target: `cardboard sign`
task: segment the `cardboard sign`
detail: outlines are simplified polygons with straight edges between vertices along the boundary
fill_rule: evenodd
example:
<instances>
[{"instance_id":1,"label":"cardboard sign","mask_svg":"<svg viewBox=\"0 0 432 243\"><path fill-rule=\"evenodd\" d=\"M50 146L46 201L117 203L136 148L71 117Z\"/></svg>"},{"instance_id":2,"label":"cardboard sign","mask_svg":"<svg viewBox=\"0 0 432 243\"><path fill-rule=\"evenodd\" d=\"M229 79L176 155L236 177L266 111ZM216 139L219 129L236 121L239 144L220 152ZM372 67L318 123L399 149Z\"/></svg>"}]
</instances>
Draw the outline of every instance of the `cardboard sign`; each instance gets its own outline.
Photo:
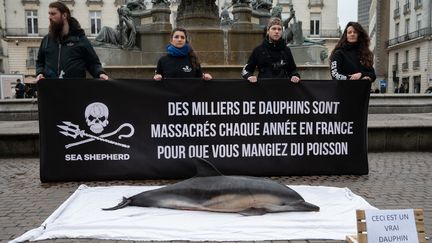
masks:
<instances>
[{"instance_id":1,"label":"cardboard sign","mask_svg":"<svg viewBox=\"0 0 432 243\"><path fill-rule=\"evenodd\" d=\"M386 242L390 242L394 243L401 242L417 243L419 242L417 233L414 212L413 209L403 209L399 210L365 210L366 221L367 231L367 236L368 242L381 243Z\"/></svg>"}]
</instances>

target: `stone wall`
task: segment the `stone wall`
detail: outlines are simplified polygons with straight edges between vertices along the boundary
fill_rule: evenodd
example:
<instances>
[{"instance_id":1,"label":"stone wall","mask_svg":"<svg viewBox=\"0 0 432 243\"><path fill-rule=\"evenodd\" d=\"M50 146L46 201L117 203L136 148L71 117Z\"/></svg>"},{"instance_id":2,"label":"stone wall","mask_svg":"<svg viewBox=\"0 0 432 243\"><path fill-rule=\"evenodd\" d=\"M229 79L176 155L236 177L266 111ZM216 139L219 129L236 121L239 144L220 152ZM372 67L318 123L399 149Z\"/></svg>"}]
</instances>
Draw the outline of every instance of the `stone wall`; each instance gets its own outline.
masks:
<instances>
[{"instance_id":1,"label":"stone wall","mask_svg":"<svg viewBox=\"0 0 432 243\"><path fill-rule=\"evenodd\" d=\"M114 79L152 79L154 75L155 67L156 69L155 63L154 65L136 66L106 66L105 68L110 77ZM203 71L209 73L216 79L241 79L241 72L244 65L203 65ZM309 80L313 80L322 79L327 80L331 79L330 74L330 70L328 65L316 65L312 66L304 65L299 65L298 69L302 79Z\"/></svg>"}]
</instances>

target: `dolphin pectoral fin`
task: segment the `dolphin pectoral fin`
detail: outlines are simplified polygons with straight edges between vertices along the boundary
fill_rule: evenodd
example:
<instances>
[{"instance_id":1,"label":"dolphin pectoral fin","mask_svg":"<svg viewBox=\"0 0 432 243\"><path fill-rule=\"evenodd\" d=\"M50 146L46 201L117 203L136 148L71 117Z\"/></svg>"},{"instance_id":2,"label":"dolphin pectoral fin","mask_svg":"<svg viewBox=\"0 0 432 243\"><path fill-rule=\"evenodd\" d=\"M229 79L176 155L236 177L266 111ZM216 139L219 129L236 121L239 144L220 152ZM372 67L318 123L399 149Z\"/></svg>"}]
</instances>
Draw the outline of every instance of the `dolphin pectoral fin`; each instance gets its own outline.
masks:
<instances>
[{"instance_id":1,"label":"dolphin pectoral fin","mask_svg":"<svg viewBox=\"0 0 432 243\"><path fill-rule=\"evenodd\" d=\"M261 208L250 208L246 209L242 211L238 212L239 213L242 215L247 216L257 216L266 214L268 212L265 209Z\"/></svg>"},{"instance_id":2,"label":"dolphin pectoral fin","mask_svg":"<svg viewBox=\"0 0 432 243\"><path fill-rule=\"evenodd\" d=\"M117 205L113 207L109 208L102 208L102 210L107 210L105 211L111 210L115 210L123 208L129 205L131 201L132 200L125 197L123 197L122 203L121 201L118 205Z\"/></svg>"}]
</instances>

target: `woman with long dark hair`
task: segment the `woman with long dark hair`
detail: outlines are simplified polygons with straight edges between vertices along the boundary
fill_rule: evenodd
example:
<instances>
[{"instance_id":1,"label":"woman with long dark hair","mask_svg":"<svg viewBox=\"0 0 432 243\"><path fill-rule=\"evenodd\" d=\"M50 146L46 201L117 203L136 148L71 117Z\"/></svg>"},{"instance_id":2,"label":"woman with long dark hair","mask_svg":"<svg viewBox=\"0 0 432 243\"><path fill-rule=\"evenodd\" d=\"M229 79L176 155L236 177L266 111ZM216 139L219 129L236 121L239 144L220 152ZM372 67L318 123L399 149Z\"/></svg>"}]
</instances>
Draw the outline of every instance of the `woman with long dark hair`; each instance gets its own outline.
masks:
<instances>
[{"instance_id":1,"label":"woman with long dark hair","mask_svg":"<svg viewBox=\"0 0 432 243\"><path fill-rule=\"evenodd\" d=\"M373 81L377 78L373 67L373 53L369 50L370 39L367 33L359 23L355 22L349 22L346 27L341 38L333 50L330 57L331 78L338 80L357 80L361 79Z\"/></svg>"},{"instance_id":2,"label":"woman with long dark hair","mask_svg":"<svg viewBox=\"0 0 432 243\"><path fill-rule=\"evenodd\" d=\"M199 77L205 80L209 80L213 78L210 74L202 72L198 57L189 44L187 40L187 31L182 28L174 28L171 34L171 38L170 43L167 47L167 55L160 58L158 62L154 77L154 80L158 81L162 79L171 78L195 78Z\"/></svg>"}]
</instances>

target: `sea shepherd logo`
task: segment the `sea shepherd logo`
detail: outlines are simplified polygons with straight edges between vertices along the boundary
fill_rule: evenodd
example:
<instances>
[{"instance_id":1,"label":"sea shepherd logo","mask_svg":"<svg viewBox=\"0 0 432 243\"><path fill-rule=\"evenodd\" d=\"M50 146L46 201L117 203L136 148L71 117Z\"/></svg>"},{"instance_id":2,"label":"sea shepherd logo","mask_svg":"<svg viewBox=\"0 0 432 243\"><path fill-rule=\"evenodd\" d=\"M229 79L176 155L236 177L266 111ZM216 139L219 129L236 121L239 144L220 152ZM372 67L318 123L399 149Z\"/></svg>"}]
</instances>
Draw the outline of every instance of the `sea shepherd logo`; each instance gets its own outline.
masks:
<instances>
[{"instance_id":1,"label":"sea shepherd logo","mask_svg":"<svg viewBox=\"0 0 432 243\"><path fill-rule=\"evenodd\" d=\"M95 102L88 105L85 110L85 115L86 123L90 129L91 133L88 132L79 128L79 126L69 121L61 121L64 123L56 126L60 128L59 132L65 136L70 137L78 141L64 145L67 150L72 147L81 145L86 143L95 142L100 142L112 145L126 148L130 148L130 145L116 141L133 136L135 130L133 126L129 123L124 123L115 130L107 133L103 133L107 127L109 123L108 116L109 118L109 111L108 107L104 104L99 102Z\"/></svg>"}]
</instances>

